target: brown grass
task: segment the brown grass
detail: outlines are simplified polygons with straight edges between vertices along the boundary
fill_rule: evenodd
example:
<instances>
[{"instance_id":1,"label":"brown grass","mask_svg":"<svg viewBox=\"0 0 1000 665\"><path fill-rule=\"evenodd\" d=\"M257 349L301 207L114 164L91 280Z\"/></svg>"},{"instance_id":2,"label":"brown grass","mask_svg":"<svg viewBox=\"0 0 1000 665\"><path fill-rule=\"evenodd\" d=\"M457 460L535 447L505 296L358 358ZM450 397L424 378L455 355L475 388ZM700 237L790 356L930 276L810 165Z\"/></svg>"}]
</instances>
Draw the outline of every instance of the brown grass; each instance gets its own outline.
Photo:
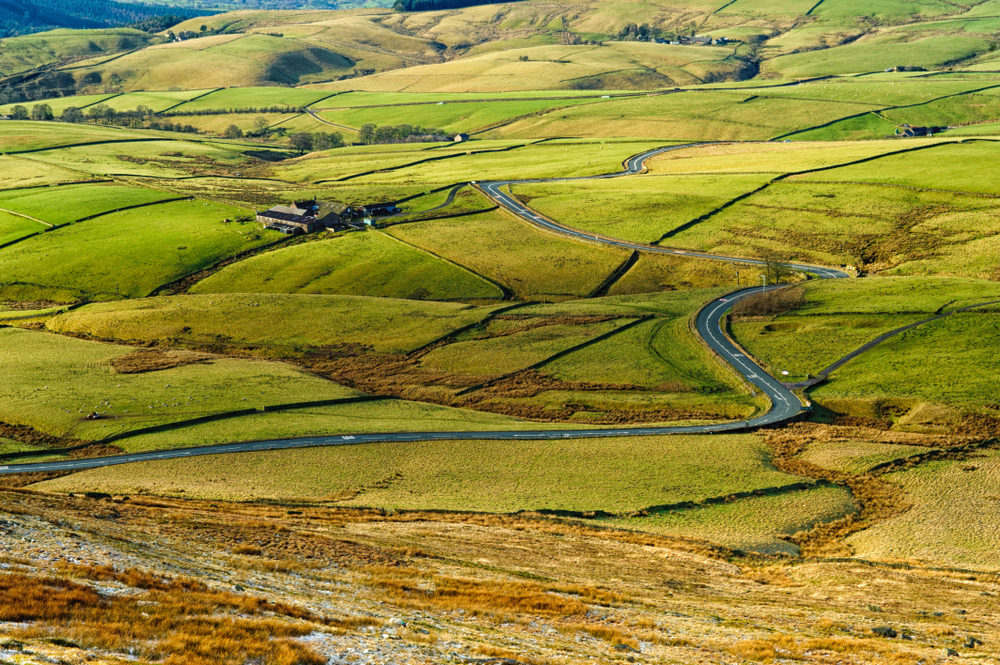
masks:
<instances>
[{"instance_id":1,"label":"brown grass","mask_svg":"<svg viewBox=\"0 0 1000 665\"><path fill-rule=\"evenodd\" d=\"M111 365L117 373L124 374L143 373L164 370L187 365L208 363L213 357L209 355L190 352L164 350L157 348L141 348L130 354L113 359Z\"/></svg>"},{"instance_id":2,"label":"brown grass","mask_svg":"<svg viewBox=\"0 0 1000 665\"><path fill-rule=\"evenodd\" d=\"M766 292L755 294L739 300L732 310L732 316L736 319L743 319L779 315L797 308L805 304L805 290L800 287L794 286Z\"/></svg>"},{"instance_id":3,"label":"brown grass","mask_svg":"<svg viewBox=\"0 0 1000 665\"><path fill-rule=\"evenodd\" d=\"M276 665L322 665L326 660L291 639L311 633L319 625L345 630L358 627L359 619L334 620L290 605L211 589L198 580L163 577L136 570L118 571L108 567L69 566L61 570L79 578L117 582L146 593L102 597L86 584L64 579L13 574L0 576L0 621L34 622L29 626L11 632L22 638L58 636L89 648L121 652L139 647L140 658L159 660L169 665L240 665L252 661L272 663ZM362 624L371 624L372 620L360 619Z\"/></svg>"}]
</instances>

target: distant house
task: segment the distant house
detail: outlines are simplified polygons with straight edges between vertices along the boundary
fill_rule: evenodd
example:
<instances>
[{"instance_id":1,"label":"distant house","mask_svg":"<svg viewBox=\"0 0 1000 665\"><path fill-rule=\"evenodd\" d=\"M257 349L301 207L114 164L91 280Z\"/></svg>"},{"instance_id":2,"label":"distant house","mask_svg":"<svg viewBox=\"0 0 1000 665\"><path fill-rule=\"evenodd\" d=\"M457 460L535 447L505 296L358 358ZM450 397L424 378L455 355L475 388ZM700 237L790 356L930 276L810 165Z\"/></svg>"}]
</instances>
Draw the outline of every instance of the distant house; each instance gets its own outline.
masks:
<instances>
[{"instance_id":1,"label":"distant house","mask_svg":"<svg viewBox=\"0 0 1000 665\"><path fill-rule=\"evenodd\" d=\"M902 137L912 137L929 136L939 132L944 131L947 127L934 127L912 126L905 124L896 129L896 135Z\"/></svg>"},{"instance_id":2,"label":"distant house","mask_svg":"<svg viewBox=\"0 0 1000 665\"><path fill-rule=\"evenodd\" d=\"M454 142L458 143L459 142L465 142L470 140L470 136L465 133L460 133L454 136Z\"/></svg>"},{"instance_id":3,"label":"distant house","mask_svg":"<svg viewBox=\"0 0 1000 665\"><path fill-rule=\"evenodd\" d=\"M270 228L289 235L300 233L310 233L317 228L317 220L307 209L293 206L284 206L278 205L266 211L257 211L256 220L264 224L265 228Z\"/></svg>"},{"instance_id":4,"label":"distant house","mask_svg":"<svg viewBox=\"0 0 1000 665\"><path fill-rule=\"evenodd\" d=\"M682 38L682 41L692 44L707 45L712 43L713 41L712 37L706 36L691 36L693 37Z\"/></svg>"}]
</instances>

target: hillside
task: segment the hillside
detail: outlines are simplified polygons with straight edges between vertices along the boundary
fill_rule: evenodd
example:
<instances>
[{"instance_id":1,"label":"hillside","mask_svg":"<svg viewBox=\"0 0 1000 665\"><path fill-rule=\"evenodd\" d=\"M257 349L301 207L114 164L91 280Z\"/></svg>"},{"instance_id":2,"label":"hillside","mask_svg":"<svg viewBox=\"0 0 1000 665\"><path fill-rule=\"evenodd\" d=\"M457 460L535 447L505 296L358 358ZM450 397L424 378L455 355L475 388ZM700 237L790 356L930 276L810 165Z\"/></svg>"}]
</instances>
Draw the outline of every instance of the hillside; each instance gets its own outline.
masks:
<instances>
[{"instance_id":1,"label":"hillside","mask_svg":"<svg viewBox=\"0 0 1000 665\"><path fill-rule=\"evenodd\" d=\"M0 41L0 497L0 664L301 665L575 665L581 663L775 663L941 665L966 660L1000 665L998 486L1000 482L1000 182L991 166L1000 160L999 2L813 2L532 0L487 5L449 0L390 7L202 3L225 12L168 25L54 30Z\"/></svg>"}]
</instances>

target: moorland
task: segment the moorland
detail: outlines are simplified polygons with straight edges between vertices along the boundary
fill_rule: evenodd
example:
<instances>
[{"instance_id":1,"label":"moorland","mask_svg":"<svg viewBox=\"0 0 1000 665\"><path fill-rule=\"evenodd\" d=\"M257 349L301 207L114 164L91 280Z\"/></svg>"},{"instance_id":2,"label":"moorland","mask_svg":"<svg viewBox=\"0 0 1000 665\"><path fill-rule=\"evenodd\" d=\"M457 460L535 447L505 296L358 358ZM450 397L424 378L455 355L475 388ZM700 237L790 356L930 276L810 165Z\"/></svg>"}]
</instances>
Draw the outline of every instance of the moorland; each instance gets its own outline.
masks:
<instances>
[{"instance_id":1,"label":"moorland","mask_svg":"<svg viewBox=\"0 0 1000 665\"><path fill-rule=\"evenodd\" d=\"M328 663L355 662L708 662L929 663L964 655L997 662L999 407L996 350L1000 320L1000 182L993 167L1000 156L1000 6L995 2L636 2L526 0L435 11L245 9L191 19L156 32L128 28L57 30L0 41L0 662ZM330 201L359 211L328 228L293 235L257 219L269 206ZM208 455L216 444L246 444L238 452Z\"/></svg>"}]
</instances>

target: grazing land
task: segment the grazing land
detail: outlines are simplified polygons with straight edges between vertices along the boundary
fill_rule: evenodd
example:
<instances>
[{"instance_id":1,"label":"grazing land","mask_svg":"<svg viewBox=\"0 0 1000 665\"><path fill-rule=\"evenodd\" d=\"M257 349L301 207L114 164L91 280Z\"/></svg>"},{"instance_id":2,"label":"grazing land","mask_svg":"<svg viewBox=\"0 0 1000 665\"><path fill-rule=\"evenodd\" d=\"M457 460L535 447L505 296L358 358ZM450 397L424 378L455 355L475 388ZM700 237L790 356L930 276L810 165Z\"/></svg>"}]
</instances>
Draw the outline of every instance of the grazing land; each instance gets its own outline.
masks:
<instances>
[{"instance_id":1,"label":"grazing land","mask_svg":"<svg viewBox=\"0 0 1000 665\"><path fill-rule=\"evenodd\" d=\"M281 499L312 497L346 505L504 512L550 508L580 511L604 510L626 512L661 503L686 501L797 482L799 478L778 472L764 461L765 452L759 440L749 435L691 437L652 437L544 442L458 441L352 446L278 453L254 453L141 465L130 468L93 470L53 484L67 488L90 475L86 485L129 495L142 488L159 493L170 486L196 497L245 499L254 496ZM638 472L631 461L639 456L647 461L649 472ZM670 478L686 479L675 485Z\"/></svg>"},{"instance_id":2,"label":"grazing land","mask_svg":"<svg viewBox=\"0 0 1000 665\"><path fill-rule=\"evenodd\" d=\"M1000 289L998 28L995 3L811 1L542 2L432 8L401 5L333 11L296 1L276 11L252 3L215 15L141 23L147 29L61 30L0 40L0 560L0 661L188 665L479 662L548 665L582 662L930 664L964 659L996 663L998 403ZM334 203L320 230L257 221L269 207ZM84 470L76 460L118 454L144 461ZM192 456L188 447L250 442L243 453ZM34 19L66 20L49 2ZM22 18L0 7L0 32ZM169 0L173 12L192 10L190 0Z\"/></svg>"}]
</instances>

